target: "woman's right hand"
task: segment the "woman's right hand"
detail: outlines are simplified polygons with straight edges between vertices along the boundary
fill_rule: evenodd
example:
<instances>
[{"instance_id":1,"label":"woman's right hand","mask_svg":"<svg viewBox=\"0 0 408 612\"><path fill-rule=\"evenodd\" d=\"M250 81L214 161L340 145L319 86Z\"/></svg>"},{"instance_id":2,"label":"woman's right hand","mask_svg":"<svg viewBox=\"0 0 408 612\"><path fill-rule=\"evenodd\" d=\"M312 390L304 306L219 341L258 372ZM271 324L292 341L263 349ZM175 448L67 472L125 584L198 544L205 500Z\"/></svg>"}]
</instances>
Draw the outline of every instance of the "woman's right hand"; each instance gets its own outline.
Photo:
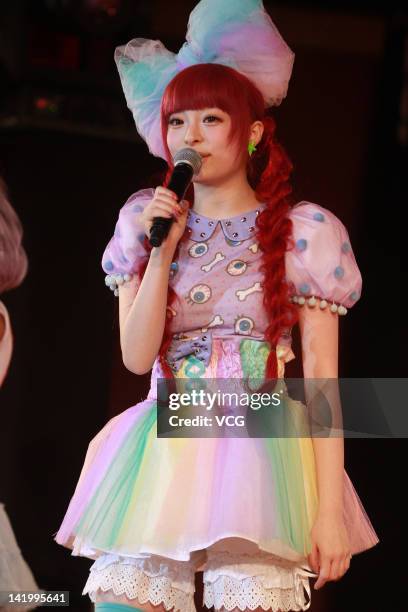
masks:
<instances>
[{"instance_id":1,"label":"woman's right hand","mask_svg":"<svg viewBox=\"0 0 408 612\"><path fill-rule=\"evenodd\" d=\"M147 237L150 238L150 231L155 217L163 217L167 218L174 217L175 221L171 224L168 236L164 239L160 248L175 250L177 244L184 233L187 219L187 213L189 209L189 204L185 199L178 204L176 194L170 190L162 186L157 186L153 199L145 206L140 219L144 226Z\"/></svg>"}]
</instances>

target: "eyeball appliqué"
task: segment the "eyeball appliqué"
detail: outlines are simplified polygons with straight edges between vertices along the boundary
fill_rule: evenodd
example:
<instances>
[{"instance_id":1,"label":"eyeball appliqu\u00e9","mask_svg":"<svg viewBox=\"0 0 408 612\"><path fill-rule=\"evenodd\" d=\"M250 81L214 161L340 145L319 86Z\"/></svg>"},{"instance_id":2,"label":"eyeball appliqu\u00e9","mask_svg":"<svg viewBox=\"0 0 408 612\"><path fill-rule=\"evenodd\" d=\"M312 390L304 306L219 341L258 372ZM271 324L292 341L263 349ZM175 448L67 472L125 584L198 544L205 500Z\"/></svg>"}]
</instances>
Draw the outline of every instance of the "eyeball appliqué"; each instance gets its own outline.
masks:
<instances>
[{"instance_id":1,"label":"eyeball appliqu\u00e9","mask_svg":"<svg viewBox=\"0 0 408 612\"><path fill-rule=\"evenodd\" d=\"M206 254L207 253L209 248L207 243L205 242L199 242L201 243L196 243L191 246L188 251L189 255L194 258L198 258Z\"/></svg>"},{"instance_id":2,"label":"eyeball appliqu\u00e9","mask_svg":"<svg viewBox=\"0 0 408 612\"><path fill-rule=\"evenodd\" d=\"M200 284L193 287L190 291L186 299L189 304L201 304L206 302L210 299L212 294L211 289L208 285Z\"/></svg>"},{"instance_id":3,"label":"eyeball appliqu\u00e9","mask_svg":"<svg viewBox=\"0 0 408 612\"><path fill-rule=\"evenodd\" d=\"M235 333L245 335L250 335L252 331L254 326L254 322L252 318L245 316L241 315L235 320L234 327Z\"/></svg>"},{"instance_id":4,"label":"eyeball appliqu\u00e9","mask_svg":"<svg viewBox=\"0 0 408 612\"><path fill-rule=\"evenodd\" d=\"M229 275L235 276L243 274L246 270L247 268L247 264L245 261L241 260L232 260L227 267L227 271Z\"/></svg>"}]
</instances>

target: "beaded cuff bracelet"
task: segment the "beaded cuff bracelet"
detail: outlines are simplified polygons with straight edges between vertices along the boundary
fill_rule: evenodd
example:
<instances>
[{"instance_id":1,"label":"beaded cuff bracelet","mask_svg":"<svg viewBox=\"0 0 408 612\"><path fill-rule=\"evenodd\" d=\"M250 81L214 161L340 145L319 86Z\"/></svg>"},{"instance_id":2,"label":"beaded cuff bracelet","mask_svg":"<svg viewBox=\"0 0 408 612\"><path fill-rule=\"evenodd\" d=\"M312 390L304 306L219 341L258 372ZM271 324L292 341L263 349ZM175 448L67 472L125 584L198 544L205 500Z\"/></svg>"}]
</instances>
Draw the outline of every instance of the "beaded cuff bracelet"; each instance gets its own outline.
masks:
<instances>
[{"instance_id":1,"label":"beaded cuff bracelet","mask_svg":"<svg viewBox=\"0 0 408 612\"><path fill-rule=\"evenodd\" d=\"M118 287L126 282L130 281L134 275L128 273L124 274L118 273L113 274L109 274L105 276L105 284L113 291L115 296L119 295Z\"/></svg>"},{"instance_id":2,"label":"beaded cuff bracelet","mask_svg":"<svg viewBox=\"0 0 408 612\"><path fill-rule=\"evenodd\" d=\"M292 302L301 305L307 303L309 307L314 307L319 302L319 306L322 310L326 308L329 304L328 300L317 298L314 295L307 299L303 296L299 295L294 295L291 299ZM334 313L338 313L340 315L344 315L348 313L347 308L340 304L336 304L334 300L330 306L330 311Z\"/></svg>"}]
</instances>

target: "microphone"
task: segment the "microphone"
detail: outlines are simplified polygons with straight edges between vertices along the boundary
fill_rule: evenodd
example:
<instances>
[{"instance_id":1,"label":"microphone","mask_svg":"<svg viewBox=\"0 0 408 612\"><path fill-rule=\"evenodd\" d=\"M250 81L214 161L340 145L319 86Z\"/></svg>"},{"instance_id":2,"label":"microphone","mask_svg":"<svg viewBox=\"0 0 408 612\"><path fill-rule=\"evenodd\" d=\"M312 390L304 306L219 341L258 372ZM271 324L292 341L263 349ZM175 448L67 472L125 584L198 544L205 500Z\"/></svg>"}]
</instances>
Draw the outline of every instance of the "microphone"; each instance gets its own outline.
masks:
<instances>
[{"instance_id":1,"label":"microphone","mask_svg":"<svg viewBox=\"0 0 408 612\"><path fill-rule=\"evenodd\" d=\"M178 151L173 158L174 164L174 168L167 188L171 190L177 195L178 201L182 200L187 189L193 177L199 173L202 165L202 158L200 154L192 148L187 147ZM155 217L151 227L149 241L152 247L157 247L161 245L163 240L167 237L172 223L174 222L174 218L160 217Z\"/></svg>"}]
</instances>

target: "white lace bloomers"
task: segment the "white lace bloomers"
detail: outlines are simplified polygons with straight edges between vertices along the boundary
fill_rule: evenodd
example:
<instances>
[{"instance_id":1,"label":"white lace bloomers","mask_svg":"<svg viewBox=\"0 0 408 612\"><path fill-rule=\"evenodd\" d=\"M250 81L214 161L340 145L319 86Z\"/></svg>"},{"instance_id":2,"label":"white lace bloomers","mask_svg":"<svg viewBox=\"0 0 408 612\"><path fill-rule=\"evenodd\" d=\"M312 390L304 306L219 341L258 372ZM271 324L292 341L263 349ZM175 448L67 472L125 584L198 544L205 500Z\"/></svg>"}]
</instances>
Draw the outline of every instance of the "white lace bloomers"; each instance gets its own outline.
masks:
<instances>
[{"instance_id":1,"label":"white lace bloomers","mask_svg":"<svg viewBox=\"0 0 408 612\"><path fill-rule=\"evenodd\" d=\"M308 609L311 601L309 577L316 576L310 569L263 551L247 553L227 552L216 545L207 550L206 561L202 566L204 587L203 605L208 608L232 610L236 608L243 610L260 608L276 612L293 610L298 611ZM93 602L106 600L135 605L135 599L142 604L148 602L156 606L162 604L166 610L177 612L196 612L196 607L194 602L196 562L193 555L192 561L178 561L156 555L147 555L135 557L107 553L98 557L91 567L89 577L82 594L88 594Z\"/></svg>"}]
</instances>

